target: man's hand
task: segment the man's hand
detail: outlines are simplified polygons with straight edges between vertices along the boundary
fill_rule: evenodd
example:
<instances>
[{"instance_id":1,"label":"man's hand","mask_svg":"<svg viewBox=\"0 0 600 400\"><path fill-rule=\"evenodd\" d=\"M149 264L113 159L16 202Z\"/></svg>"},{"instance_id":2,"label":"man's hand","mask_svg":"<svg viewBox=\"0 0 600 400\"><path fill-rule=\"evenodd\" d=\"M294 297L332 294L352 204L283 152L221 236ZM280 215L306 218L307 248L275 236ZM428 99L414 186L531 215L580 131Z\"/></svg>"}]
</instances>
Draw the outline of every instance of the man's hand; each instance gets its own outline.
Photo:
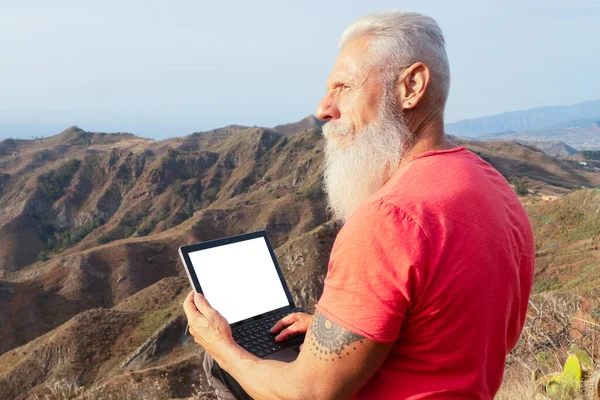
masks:
<instances>
[{"instance_id":1,"label":"man's hand","mask_svg":"<svg viewBox=\"0 0 600 400\"><path fill-rule=\"evenodd\" d=\"M231 346L236 346L232 336L230 325L224 317L211 307L203 295L191 291L186 298L183 304L184 311L188 320L189 330L195 341L214 357L222 352L227 348Z\"/></svg>"},{"instance_id":2,"label":"man's hand","mask_svg":"<svg viewBox=\"0 0 600 400\"><path fill-rule=\"evenodd\" d=\"M280 320L270 329L271 334L279 333L275 338L275 341L281 342L291 335L308 332L307 331L314 316L304 313L294 313L286 316Z\"/></svg>"}]
</instances>

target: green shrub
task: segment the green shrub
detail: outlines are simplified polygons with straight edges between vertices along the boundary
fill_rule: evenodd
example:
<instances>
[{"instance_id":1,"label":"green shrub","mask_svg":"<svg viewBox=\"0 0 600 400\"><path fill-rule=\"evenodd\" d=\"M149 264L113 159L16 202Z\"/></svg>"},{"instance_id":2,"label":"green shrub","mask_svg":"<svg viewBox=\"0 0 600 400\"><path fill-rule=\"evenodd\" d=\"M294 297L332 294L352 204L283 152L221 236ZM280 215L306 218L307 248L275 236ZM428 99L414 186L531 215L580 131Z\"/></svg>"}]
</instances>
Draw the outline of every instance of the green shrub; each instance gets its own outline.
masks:
<instances>
[{"instance_id":1,"label":"green shrub","mask_svg":"<svg viewBox=\"0 0 600 400\"><path fill-rule=\"evenodd\" d=\"M325 193L323 187L323 183L321 179L319 179L309 184L304 191L305 196L310 199L313 200L317 200L322 199L325 195Z\"/></svg>"},{"instance_id":2,"label":"green shrub","mask_svg":"<svg viewBox=\"0 0 600 400\"><path fill-rule=\"evenodd\" d=\"M586 150L581 151L581 152L585 159L592 160L600 160L600 151Z\"/></svg>"},{"instance_id":3,"label":"green shrub","mask_svg":"<svg viewBox=\"0 0 600 400\"><path fill-rule=\"evenodd\" d=\"M316 141L320 140L323 136L321 127L313 129L307 138L311 141Z\"/></svg>"},{"instance_id":4,"label":"green shrub","mask_svg":"<svg viewBox=\"0 0 600 400\"><path fill-rule=\"evenodd\" d=\"M534 292L542 292L547 291L554 290L560 287L561 283L557 276L553 276L551 277L539 278L534 281Z\"/></svg>"},{"instance_id":5,"label":"green shrub","mask_svg":"<svg viewBox=\"0 0 600 400\"><path fill-rule=\"evenodd\" d=\"M514 186L515 191L517 195L522 196L528 195L529 193L529 185L526 180L520 177L516 176L515 176L510 179L510 181Z\"/></svg>"},{"instance_id":6,"label":"green shrub","mask_svg":"<svg viewBox=\"0 0 600 400\"><path fill-rule=\"evenodd\" d=\"M218 195L218 189L214 187L210 187L212 188L208 188L203 191L201 196L201 200L206 202L211 203L217 199Z\"/></svg>"},{"instance_id":7,"label":"green shrub","mask_svg":"<svg viewBox=\"0 0 600 400\"><path fill-rule=\"evenodd\" d=\"M63 164L57 169L48 172L39 176L38 181L39 189L49 200L53 202L59 199L63 194L66 187L81 165L81 160L70 160Z\"/></svg>"},{"instance_id":8,"label":"green shrub","mask_svg":"<svg viewBox=\"0 0 600 400\"><path fill-rule=\"evenodd\" d=\"M49 259L47 253L48 252L43 251L38 254L38 260L42 262L44 262L48 260Z\"/></svg>"},{"instance_id":9,"label":"green shrub","mask_svg":"<svg viewBox=\"0 0 600 400\"><path fill-rule=\"evenodd\" d=\"M110 232L106 232L100 236L98 240L100 244L105 244L111 242L115 240L120 239L120 235L114 231L108 231Z\"/></svg>"},{"instance_id":10,"label":"green shrub","mask_svg":"<svg viewBox=\"0 0 600 400\"><path fill-rule=\"evenodd\" d=\"M46 250L53 252L59 252L74 245L82 240L96 228L104 224L104 219L101 217L96 217L92 222L86 225L72 229L65 229L58 228L51 224L42 224L42 233L39 238L45 243Z\"/></svg>"},{"instance_id":11,"label":"green shrub","mask_svg":"<svg viewBox=\"0 0 600 400\"><path fill-rule=\"evenodd\" d=\"M182 180L180 179L176 179L173 184L173 189L175 193L181 197L185 197L185 193L182 186Z\"/></svg>"},{"instance_id":12,"label":"green shrub","mask_svg":"<svg viewBox=\"0 0 600 400\"><path fill-rule=\"evenodd\" d=\"M156 226L158 222L158 221L154 220L153 218L142 223L138 228L138 234L142 236L145 236L149 234Z\"/></svg>"}]
</instances>

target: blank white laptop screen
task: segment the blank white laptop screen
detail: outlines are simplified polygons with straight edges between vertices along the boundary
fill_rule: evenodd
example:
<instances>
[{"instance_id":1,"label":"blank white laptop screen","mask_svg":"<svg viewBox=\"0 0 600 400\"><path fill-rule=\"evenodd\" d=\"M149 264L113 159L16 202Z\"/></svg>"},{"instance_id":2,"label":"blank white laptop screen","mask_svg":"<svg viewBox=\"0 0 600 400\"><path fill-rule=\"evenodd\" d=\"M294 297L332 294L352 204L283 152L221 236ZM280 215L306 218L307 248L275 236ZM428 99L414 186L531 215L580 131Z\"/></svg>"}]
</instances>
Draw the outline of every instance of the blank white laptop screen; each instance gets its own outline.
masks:
<instances>
[{"instance_id":1,"label":"blank white laptop screen","mask_svg":"<svg viewBox=\"0 0 600 400\"><path fill-rule=\"evenodd\" d=\"M289 305L287 297L282 285L275 266L264 238L261 237L188 253L189 257L205 297L214 309L220 312L227 321L231 324Z\"/></svg>"}]
</instances>

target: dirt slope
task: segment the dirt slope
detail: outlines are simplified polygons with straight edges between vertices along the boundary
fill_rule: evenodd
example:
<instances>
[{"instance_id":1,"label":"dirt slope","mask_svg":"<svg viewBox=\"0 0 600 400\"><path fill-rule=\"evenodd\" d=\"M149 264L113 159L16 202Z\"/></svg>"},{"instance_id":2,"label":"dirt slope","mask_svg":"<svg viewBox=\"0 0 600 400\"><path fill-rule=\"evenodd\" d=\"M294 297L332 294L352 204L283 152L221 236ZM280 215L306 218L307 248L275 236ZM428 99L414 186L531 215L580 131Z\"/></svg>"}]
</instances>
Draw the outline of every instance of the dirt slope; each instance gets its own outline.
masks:
<instances>
[{"instance_id":1,"label":"dirt slope","mask_svg":"<svg viewBox=\"0 0 600 400\"><path fill-rule=\"evenodd\" d=\"M0 143L0 388L0 399L24 398L33 393L44 395L57 380L93 397L111 391L133 390L139 382L150 379L164 396L184 398L193 395L192 384L203 386L199 373L202 350L181 335L184 327L180 304L189 287L177 255L179 245L262 229L268 231L297 304L311 309L321 293L329 252L339 227L330 222L321 185L323 140L315 120L309 119L273 129L233 126L158 142L129 135L89 133L73 127L54 137L31 141L5 141ZM593 204L600 204L596 191L580 191L549 204L540 199L543 194L569 193L582 186L600 187L600 174L581 169L575 163L553 158L536 149L510 142L466 142L462 143L488 161L509 179L525 179L531 193L524 198L538 234L538 258L540 283L557 274L560 284L568 285L578 273L595 280L585 263L598 263Z\"/></svg>"}]
</instances>

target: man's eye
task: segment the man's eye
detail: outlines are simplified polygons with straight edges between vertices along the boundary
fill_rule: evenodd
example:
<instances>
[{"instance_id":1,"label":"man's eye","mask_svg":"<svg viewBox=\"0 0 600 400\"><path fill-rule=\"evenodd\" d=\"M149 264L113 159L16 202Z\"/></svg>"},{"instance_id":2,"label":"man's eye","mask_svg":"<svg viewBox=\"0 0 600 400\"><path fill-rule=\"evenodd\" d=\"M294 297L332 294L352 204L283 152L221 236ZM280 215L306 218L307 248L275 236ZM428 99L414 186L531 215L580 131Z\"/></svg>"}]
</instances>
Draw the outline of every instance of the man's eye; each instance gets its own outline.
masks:
<instances>
[{"instance_id":1,"label":"man's eye","mask_svg":"<svg viewBox=\"0 0 600 400\"><path fill-rule=\"evenodd\" d=\"M351 87L349 84L338 84L334 86L333 86L331 90L340 93L338 92L343 92L350 91Z\"/></svg>"}]
</instances>

